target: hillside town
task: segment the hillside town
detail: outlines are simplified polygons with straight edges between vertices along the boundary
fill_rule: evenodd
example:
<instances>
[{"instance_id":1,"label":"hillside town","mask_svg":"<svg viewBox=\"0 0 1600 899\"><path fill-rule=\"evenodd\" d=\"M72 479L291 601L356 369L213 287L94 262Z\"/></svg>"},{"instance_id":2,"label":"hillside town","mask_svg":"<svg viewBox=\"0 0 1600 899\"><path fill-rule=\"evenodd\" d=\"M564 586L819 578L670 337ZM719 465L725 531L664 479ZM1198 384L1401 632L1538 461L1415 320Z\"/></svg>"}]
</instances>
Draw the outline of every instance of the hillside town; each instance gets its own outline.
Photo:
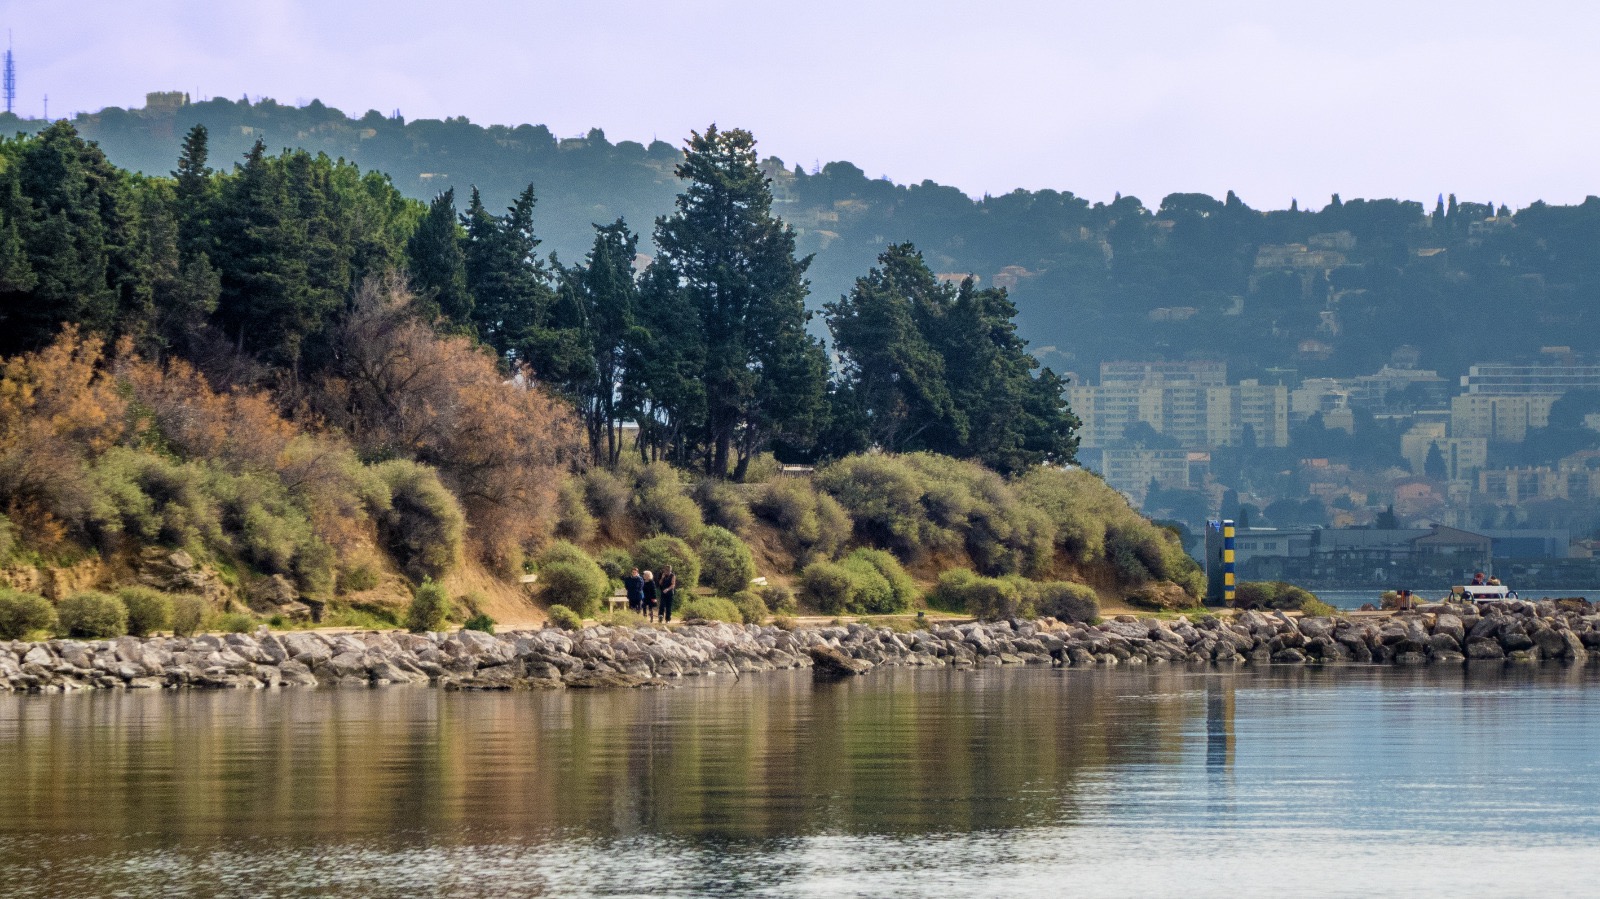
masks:
<instances>
[{"instance_id":1,"label":"hillside town","mask_svg":"<svg viewBox=\"0 0 1600 899\"><path fill-rule=\"evenodd\" d=\"M1204 520L1220 516L1239 519L1241 576L1330 585L1378 584L1488 567L1517 572L1524 583L1557 586L1594 581L1595 524L1600 515L1600 366L1559 345L1544 348L1535 359L1473 364L1459 378L1421 367L1417 349L1401 346L1377 372L1346 378L1299 378L1289 369L1230 383L1226 363L1213 361L1123 361L1102 363L1095 384L1074 375L1070 404L1082 420L1080 460L1150 514L1182 523L1197 534Z\"/></svg>"}]
</instances>

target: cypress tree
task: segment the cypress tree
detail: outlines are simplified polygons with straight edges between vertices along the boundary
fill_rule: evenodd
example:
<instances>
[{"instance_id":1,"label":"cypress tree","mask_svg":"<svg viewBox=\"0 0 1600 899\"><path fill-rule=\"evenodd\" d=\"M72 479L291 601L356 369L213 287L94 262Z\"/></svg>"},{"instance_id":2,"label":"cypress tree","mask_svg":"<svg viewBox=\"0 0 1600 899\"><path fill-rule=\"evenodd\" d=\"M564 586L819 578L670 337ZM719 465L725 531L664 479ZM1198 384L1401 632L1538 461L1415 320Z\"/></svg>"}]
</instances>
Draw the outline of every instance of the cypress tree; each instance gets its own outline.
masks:
<instances>
[{"instance_id":1,"label":"cypress tree","mask_svg":"<svg viewBox=\"0 0 1600 899\"><path fill-rule=\"evenodd\" d=\"M407 242L406 252L413 288L430 317L439 316L456 327L470 329L472 325L473 301L467 286L467 270L462 244L462 234L454 204L454 188L437 195Z\"/></svg>"},{"instance_id":2,"label":"cypress tree","mask_svg":"<svg viewBox=\"0 0 1600 899\"><path fill-rule=\"evenodd\" d=\"M805 329L806 270L811 258L797 259L794 232L772 214L771 186L758 167L752 134L740 129L720 131L713 124L704 134L693 133L676 175L687 183L671 216L657 220L655 244L680 280L688 306L695 310L707 344L702 378L707 408L702 430L705 471L715 477L742 476L751 458L775 438L802 441L815 434L825 415L826 358Z\"/></svg>"}]
</instances>

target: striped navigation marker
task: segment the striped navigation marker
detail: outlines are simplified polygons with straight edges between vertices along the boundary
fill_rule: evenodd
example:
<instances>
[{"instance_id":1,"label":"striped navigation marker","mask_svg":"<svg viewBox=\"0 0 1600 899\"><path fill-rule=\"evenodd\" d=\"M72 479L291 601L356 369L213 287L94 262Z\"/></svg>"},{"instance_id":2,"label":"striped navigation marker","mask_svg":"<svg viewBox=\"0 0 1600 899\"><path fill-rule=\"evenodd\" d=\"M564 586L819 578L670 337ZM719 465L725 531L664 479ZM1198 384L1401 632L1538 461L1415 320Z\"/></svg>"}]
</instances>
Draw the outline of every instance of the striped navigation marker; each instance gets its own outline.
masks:
<instances>
[{"instance_id":1,"label":"striped navigation marker","mask_svg":"<svg viewBox=\"0 0 1600 899\"><path fill-rule=\"evenodd\" d=\"M1223 546L1222 552L1223 572L1223 598L1226 604L1231 606L1235 600L1236 588L1235 561L1235 523L1231 520L1222 520Z\"/></svg>"}]
</instances>

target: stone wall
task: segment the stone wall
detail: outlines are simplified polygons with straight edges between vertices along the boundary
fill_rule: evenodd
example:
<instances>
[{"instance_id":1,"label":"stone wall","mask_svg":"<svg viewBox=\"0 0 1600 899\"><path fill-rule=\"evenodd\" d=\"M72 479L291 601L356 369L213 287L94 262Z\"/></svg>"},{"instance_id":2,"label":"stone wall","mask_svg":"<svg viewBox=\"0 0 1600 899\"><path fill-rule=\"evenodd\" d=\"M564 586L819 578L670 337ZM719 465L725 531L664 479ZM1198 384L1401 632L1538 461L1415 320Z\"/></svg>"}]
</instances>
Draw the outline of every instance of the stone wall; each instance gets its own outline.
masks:
<instances>
[{"instance_id":1,"label":"stone wall","mask_svg":"<svg viewBox=\"0 0 1600 899\"><path fill-rule=\"evenodd\" d=\"M789 630L751 625L691 624L674 629L593 627L574 632L552 629L491 635L470 631L445 634L288 632L88 641L0 642L0 689L31 691L138 688L220 688L417 683L455 689L626 686L669 683L677 677L813 667L814 648L867 664L846 667L858 673L876 665L974 667L1033 664L1043 666L1391 663L1395 664L1589 662L1600 647L1600 614L1584 600L1489 603L1482 608L1441 604L1391 616L1300 619L1248 610L1233 617L1161 620L1121 616L1097 625L1066 624L1051 620L940 625L907 633L861 625Z\"/></svg>"}]
</instances>

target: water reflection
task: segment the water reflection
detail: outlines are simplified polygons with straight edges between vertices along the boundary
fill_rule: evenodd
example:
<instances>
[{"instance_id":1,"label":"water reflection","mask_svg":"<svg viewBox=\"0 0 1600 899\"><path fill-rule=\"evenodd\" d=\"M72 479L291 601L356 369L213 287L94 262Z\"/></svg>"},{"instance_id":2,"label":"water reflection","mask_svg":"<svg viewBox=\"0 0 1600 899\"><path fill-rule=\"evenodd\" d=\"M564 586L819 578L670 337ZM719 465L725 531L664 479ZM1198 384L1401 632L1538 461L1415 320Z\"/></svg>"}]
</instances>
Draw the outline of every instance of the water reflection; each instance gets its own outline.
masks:
<instances>
[{"instance_id":1,"label":"water reflection","mask_svg":"<svg viewBox=\"0 0 1600 899\"><path fill-rule=\"evenodd\" d=\"M1337 669L917 672L884 670L859 680L818 686L802 673L692 682L677 690L462 695L417 689L0 697L0 884L45 883L43 894L93 894L188 885L197 872L273 872L281 894L343 887L357 895L388 895L390 876L464 864L522 882L526 892L563 892L571 874L550 867L561 857L593 873L572 892L625 892L650 882L678 884L686 894L752 895L777 882L815 881L812 855L827 846L831 863L861 864L868 849L885 886L898 880L899 856L939 868L938 846L969 853L977 840L991 865L1069 864L1059 842L1116 828L1146 840L1293 829L1311 818L1350 835L1396 826L1463 839L1474 833L1600 836L1600 772L1590 748L1600 733L1600 693L1593 670L1551 667L1517 669ZM499 892L451 879L447 895ZM1057 847L1047 860L1017 848L1042 842Z\"/></svg>"}]
</instances>

